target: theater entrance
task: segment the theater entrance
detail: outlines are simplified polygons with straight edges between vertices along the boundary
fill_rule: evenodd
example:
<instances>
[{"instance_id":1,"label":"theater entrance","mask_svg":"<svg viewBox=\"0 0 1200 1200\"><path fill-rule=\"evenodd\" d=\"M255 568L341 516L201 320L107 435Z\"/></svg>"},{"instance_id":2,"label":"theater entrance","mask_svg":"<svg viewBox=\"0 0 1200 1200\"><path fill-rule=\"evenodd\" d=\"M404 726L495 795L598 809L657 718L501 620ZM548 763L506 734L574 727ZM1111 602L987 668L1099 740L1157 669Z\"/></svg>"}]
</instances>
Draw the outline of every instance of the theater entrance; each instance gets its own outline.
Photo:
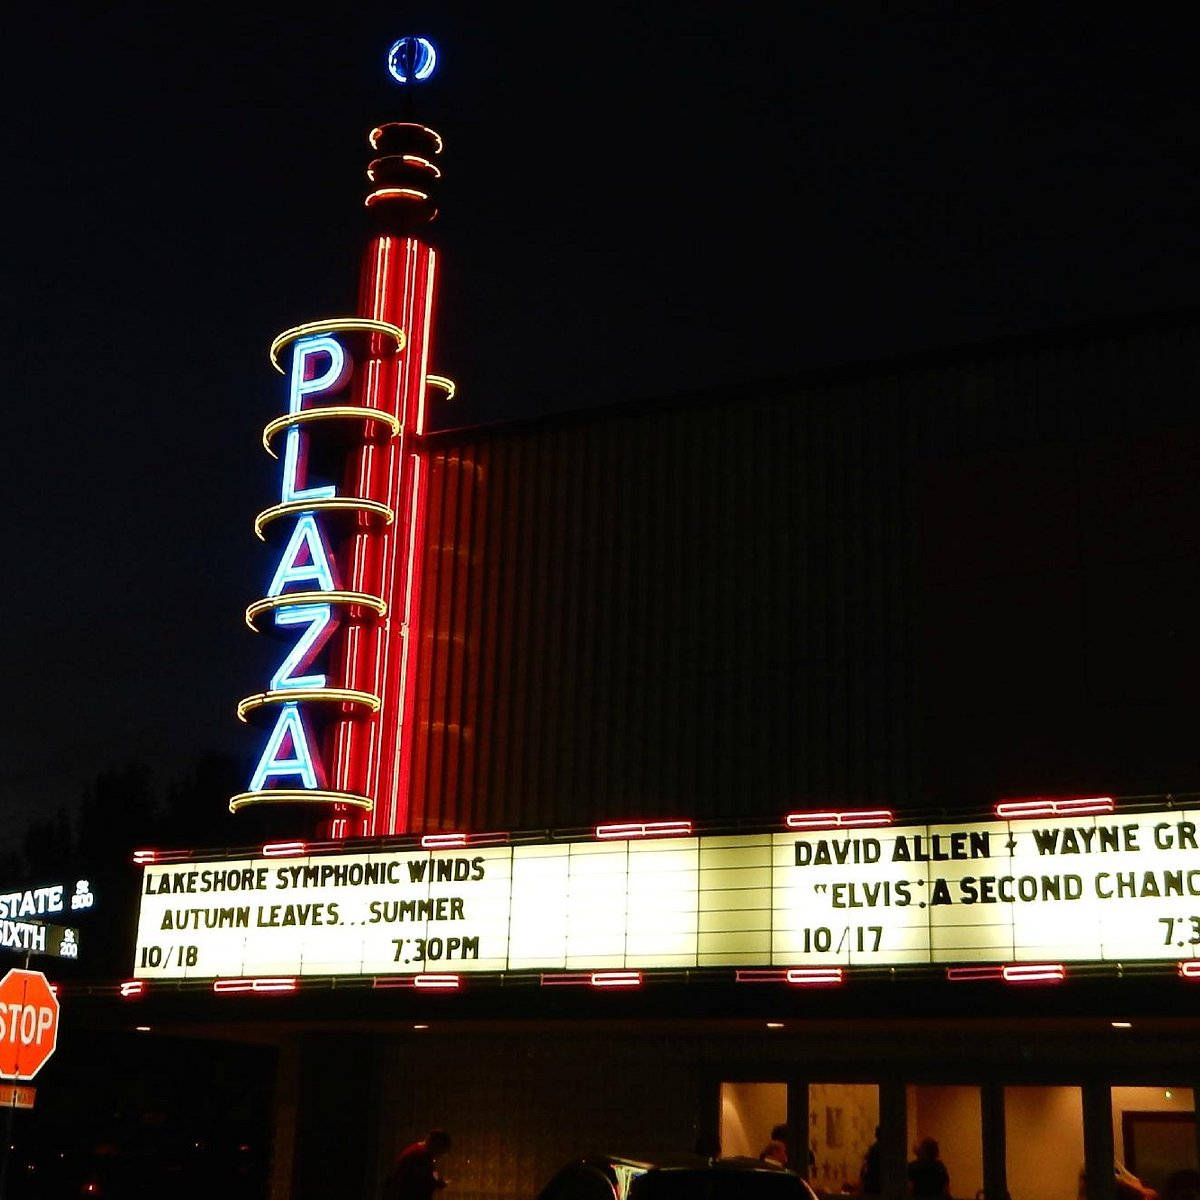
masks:
<instances>
[{"instance_id":1,"label":"theater entrance","mask_svg":"<svg viewBox=\"0 0 1200 1200\"><path fill-rule=\"evenodd\" d=\"M1102 1086L1066 1083L877 1082L784 1075L776 1078L727 1078L720 1082L718 1131L723 1155L776 1156L772 1143L784 1141L788 1165L804 1174L821 1196L874 1195L902 1197L945 1177L948 1189L923 1193L965 1200L1200 1200L1200 1178L1193 1088L1186 1086Z\"/></svg>"}]
</instances>

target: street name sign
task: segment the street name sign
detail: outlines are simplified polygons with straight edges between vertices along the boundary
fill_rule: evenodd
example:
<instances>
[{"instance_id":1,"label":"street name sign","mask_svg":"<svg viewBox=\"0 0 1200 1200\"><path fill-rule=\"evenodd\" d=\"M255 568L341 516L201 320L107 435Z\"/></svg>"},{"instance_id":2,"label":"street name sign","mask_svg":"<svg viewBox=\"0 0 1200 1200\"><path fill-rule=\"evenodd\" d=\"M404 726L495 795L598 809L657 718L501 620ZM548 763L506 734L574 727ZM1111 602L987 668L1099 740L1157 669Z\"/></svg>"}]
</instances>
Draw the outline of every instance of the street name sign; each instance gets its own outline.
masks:
<instances>
[{"instance_id":1,"label":"street name sign","mask_svg":"<svg viewBox=\"0 0 1200 1200\"><path fill-rule=\"evenodd\" d=\"M0 919L0 948L14 950L18 952L74 959L78 957L79 943L79 931L74 928L48 924L38 921Z\"/></svg>"}]
</instances>

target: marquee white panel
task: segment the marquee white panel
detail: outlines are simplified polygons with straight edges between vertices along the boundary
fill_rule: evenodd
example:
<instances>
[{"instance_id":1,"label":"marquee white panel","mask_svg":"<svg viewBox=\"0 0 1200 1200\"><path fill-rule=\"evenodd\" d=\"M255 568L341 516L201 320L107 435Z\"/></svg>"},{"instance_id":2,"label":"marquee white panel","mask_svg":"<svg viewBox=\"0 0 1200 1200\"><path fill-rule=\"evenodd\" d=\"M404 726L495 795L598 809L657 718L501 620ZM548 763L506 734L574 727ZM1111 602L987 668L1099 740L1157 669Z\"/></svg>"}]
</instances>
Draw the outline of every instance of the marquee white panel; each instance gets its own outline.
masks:
<instances>
[{"instance_id":1,"label":"marquee white panel","mask_svg":"<svg viewBox=\"0 0 1200 1200\"><path fill-rule=\"evenodd\" d=\"M1171 960L1200 957L1200 812L1176 810L1129 815L815 832L583 842L146 866L143 877L134 975L145 978L211 978L219 976L314 975L832 965L861 966L986 962Z\"/></svg>"}]
</instances>

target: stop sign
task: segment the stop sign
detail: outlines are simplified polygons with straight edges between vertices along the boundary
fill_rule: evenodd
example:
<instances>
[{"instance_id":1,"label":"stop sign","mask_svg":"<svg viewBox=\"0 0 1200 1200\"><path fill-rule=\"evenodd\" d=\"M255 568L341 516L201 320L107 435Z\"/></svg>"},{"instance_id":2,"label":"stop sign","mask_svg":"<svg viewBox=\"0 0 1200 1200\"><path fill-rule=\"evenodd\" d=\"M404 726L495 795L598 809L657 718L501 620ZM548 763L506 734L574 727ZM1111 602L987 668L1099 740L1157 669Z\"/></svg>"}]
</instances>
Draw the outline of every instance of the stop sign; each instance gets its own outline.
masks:
<instances>
[{"instance_id":1,"label":"stop sign","mask_svg":"<svg viewBox=\"0 0 1200 1200\"><path fill-rule=\"evenodd\" d=\"M30 1080L35 1076L56 1048L59 1016L59 1003L43 973L21 969L10 969L0 983L0 1078Z\"/></svg>"}]
</instances>

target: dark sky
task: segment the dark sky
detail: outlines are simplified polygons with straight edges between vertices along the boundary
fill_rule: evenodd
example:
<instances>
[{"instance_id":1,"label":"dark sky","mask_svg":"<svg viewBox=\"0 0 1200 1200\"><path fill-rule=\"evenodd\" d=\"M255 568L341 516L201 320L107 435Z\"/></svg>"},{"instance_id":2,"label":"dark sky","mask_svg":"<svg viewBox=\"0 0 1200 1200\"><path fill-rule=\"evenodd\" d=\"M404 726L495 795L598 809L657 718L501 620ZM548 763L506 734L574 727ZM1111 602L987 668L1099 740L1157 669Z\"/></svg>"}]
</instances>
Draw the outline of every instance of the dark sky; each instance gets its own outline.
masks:
<instances>
[{"instance_id":1,"label":"dark sky","mask_svg":"<svg viewBox=\"0 0 1200 1200\"><path fill-rule=\"evenodd\" d=\"M263 686L272 652L241 624L244 604L261 594L275 563L252 536L252 515L274 499L277 470L258 445L261 427L286 401L265 349L279 329L353 308L368 127L400 108L382 70L384 49L400 33L424 32L439 41L443 68L419 99L419 114L445 134L444 265L435 367L461 383L449 426L786 375L804 368L1193 303L1200 257L1200 130L1192 48L1167 13L1011 3L739 5L695 1L594 6L344 5L313 16L171 5L111 7L99 13L60 5L5 18L5 470L4 719L0 734L0 801L10 836L33 811L75 803L85 782L103 766L144 759L164 783L206 748L255 755L259 738L236 724L236 699Z\"/></svg>"}]
</instances>

